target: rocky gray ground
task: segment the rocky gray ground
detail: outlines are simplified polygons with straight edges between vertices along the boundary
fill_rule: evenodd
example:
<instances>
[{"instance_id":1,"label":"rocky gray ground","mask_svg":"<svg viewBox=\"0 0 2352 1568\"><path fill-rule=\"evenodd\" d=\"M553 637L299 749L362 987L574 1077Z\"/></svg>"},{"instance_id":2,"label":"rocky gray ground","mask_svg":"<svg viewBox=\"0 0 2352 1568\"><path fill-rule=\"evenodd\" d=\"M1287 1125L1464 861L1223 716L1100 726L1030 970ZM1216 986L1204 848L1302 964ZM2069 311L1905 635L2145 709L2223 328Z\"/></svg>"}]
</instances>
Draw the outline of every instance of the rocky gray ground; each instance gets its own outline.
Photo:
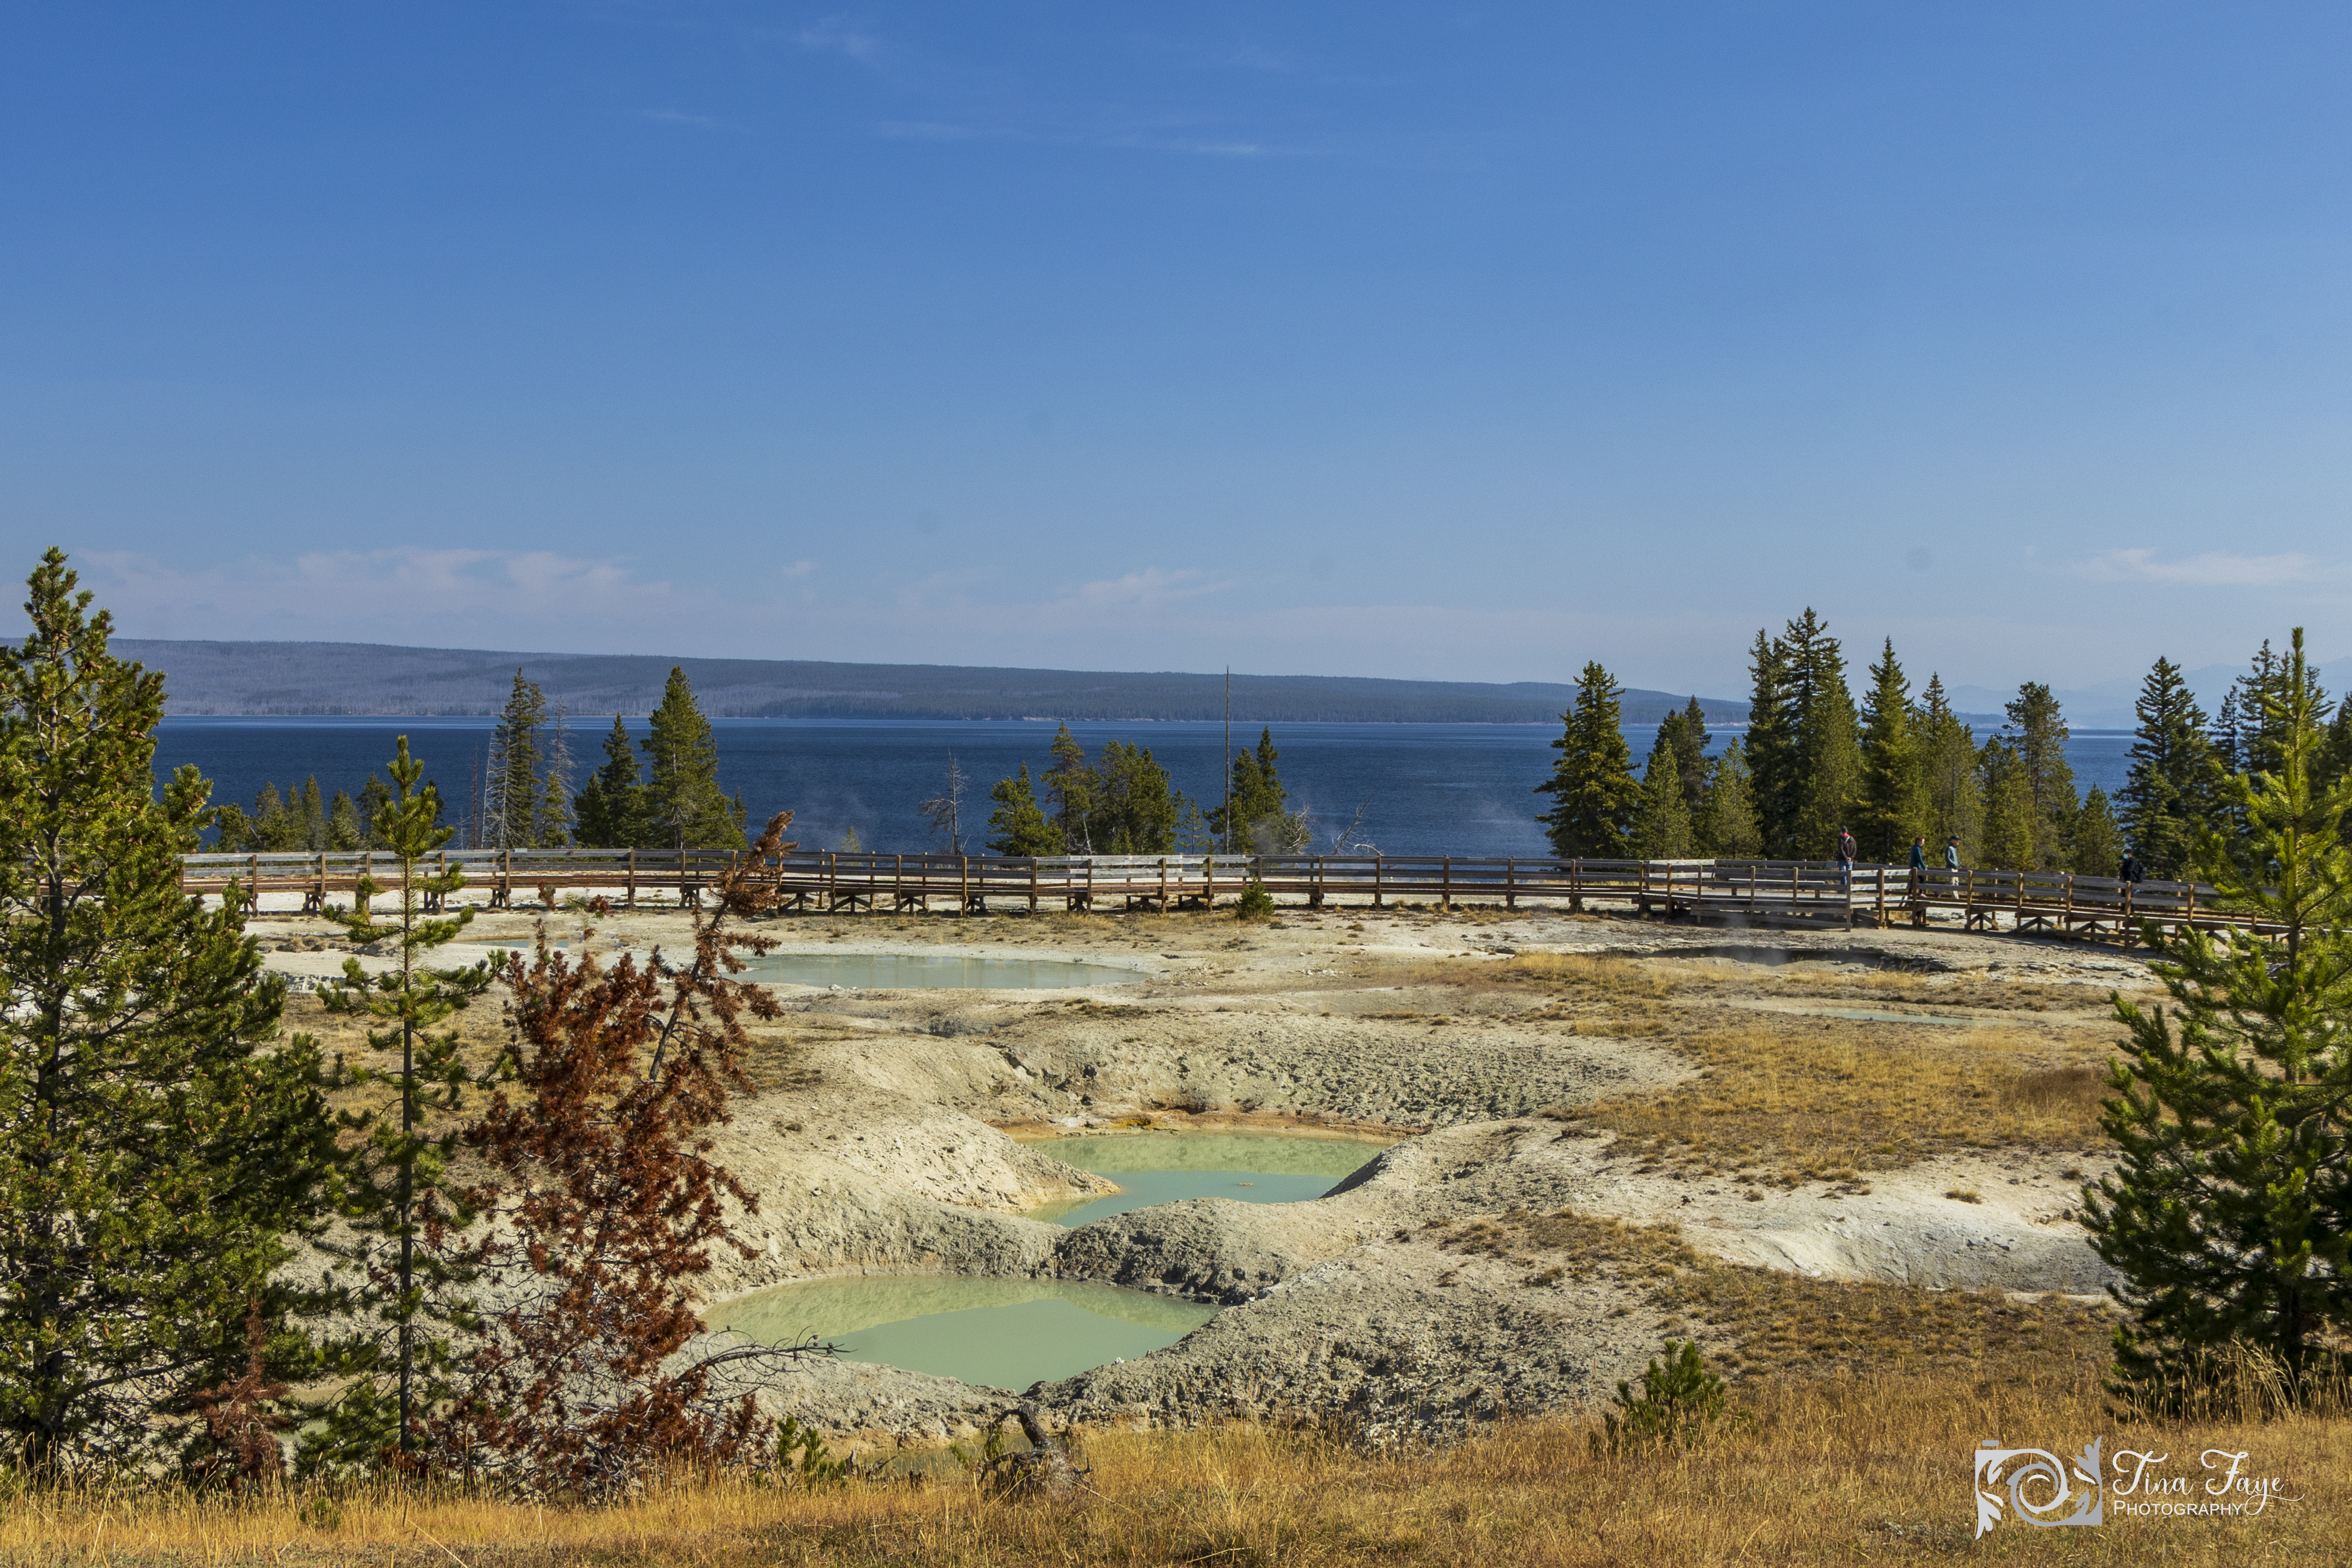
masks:
<instances>
[{"instance_id":1,"label":"rocky gray ground","mask_svg":"<svg viewBox=\"0 0 2352 1568\"><path fill-rule=\"evenodd\" d=\"M1691 1245L1724 1258L1825 1277L2086 1293L2106 1279L2072 1220L2071 1161L2019 1154L1950 1156L1873 1178L1869 1193L1806 1186L1755 1200L1721 1184L1612 1162L1606 1140L1571 1132L1537 1111L1672 1082L1691 1066L1657 1044L1575 1032L1463 992L1432 990L1419 965L1521 950L1881 968L2079 987L2088 1009L2106 985L2139 983L2144 970L2119 951L1944 931L1728 933L1551 913L1374 918L1344 911L1248 931L1207 919L777 922L794 949L1030 953L1127 963L1146 976L1137 985L1079 994L787 991L788 1016L762 1040L780 1066L770 1090L739 1105L720 1156L761 1198L740 1226L754 1256L720 1261L712 1297L843 1273L957 1273L1089 1279L1219 1303L1228 1310L1171 1349L1037 1389L1036 1397L1071 1419L1151 1422L1343 1413L1381 1432L1436 1430L1472 1417L1590 1404L1656 1350L1655 1324L1607 1282L1527 1284L1516 1272L1440 1252L1427 1226L1522 1207L1675 1222ZM1173 1124L1412 1134L1321 1201L1280 1206L1204 1200L1131 1212L1074 1231L1022 1217L1022 1210L1108 1185L1051 1157L1051 1134L1140 1118ZM793 1383L793 1406L830 1431L877 1440L929 1440L968 1433L1010 1394L886 1367L816 1365ZM675 941L677 916L632 916L632 941ZM341 958L288 943L279 966L307 972ZM1984 1201L1965 1205L1944 1194L1966 1185Z\"/></svg>"}]
</instances>

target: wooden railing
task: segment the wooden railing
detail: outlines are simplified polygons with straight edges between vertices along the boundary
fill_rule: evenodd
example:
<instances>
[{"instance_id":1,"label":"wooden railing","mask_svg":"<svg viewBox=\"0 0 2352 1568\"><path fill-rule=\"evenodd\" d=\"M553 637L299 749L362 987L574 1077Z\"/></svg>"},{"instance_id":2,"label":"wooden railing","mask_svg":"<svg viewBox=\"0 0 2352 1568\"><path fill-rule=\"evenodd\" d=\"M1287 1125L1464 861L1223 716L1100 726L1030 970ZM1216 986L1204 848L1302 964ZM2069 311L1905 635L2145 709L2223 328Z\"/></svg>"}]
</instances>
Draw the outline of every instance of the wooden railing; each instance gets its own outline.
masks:
<instances>
[{"instance_id":1,"label":"wooden railing","mask_svg":"<svg viewBox=\"0 0 2352 1568\"><path fill-rule=\"evenodd\" d=\"M1926 923L1931 911L1958 912L1969 930L2055 930L2131 938L2147 920L2166 927L2245 925L2215 908L2213 889L2185 882L2125 880L2054 872L1932 869L1916 879L1905 868L1863 864L1847 876L1833 862L1707 859L1640 861L1542 858L1183 855L1023 858L794 851L761 867L793 910L929 910L937 900L966 911L986 910L992 900L1070 909L1206 906L1238 896L1254 879L1276 898L1325 903L1483 902L1516 909L1524 901L1630 907L1643 914L1826 920L1849 924ZM738 857L731 850L459 850L434 856L429 870L464 870L463 898L503 909L528 898L550 903L567 893L601 895L629 906L659 892L688 904ZM250 900L299 895L304 910L317 911L368 877L388 892L398 868L383 851L187 856L181 885L191 894Z\"/></svg>"}]
</instances>

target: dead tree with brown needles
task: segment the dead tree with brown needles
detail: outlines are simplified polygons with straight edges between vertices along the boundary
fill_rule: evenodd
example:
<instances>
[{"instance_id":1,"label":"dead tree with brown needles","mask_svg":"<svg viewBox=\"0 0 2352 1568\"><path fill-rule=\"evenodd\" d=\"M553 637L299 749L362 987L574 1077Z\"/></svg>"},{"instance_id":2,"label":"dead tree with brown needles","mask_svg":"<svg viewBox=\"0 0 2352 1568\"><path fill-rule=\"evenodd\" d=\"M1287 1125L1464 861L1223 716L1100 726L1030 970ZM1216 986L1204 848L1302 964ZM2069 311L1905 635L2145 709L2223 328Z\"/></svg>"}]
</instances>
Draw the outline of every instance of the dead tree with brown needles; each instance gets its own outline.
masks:
<instances>
[{"instance_id":1,"label":"dead tree with brown needles","mask_svg":"<svg viewBox=\"0 0 2352 1568\"><path fill-rule=\"evenodd\" d=\"M774 903L763 864L787 850L784 813L717 882L715 905L695 915L694 960L682 969L659 953L600 962L583 940L570 954L551 946L542 926L533 953L507 960L509 1042L495 1069L502 1082L464 1138L492 1173L468 1194L486 1224L470 1243L479 1291L471 1347L461 1358L457 1396L432 1423L440 1463L473 1475L500 1475L522 1489L608 1496L662 1463L730 1463L760 1458L768 1431L746 1384L827 1346L740 1347L696 1357L688 1348L704 1326L691 1307L692 1286L720 1246L748 1257L753 1249L730 1233L728 1205L755 1213L757 1198L711 1157L711 1130L728 1121L730 1094L750 1090L746 1019L773 1019L780 1009L766 989L739 980L741 950L764 952L773 942L735 928Z\"/></svg>"}]
</instances>

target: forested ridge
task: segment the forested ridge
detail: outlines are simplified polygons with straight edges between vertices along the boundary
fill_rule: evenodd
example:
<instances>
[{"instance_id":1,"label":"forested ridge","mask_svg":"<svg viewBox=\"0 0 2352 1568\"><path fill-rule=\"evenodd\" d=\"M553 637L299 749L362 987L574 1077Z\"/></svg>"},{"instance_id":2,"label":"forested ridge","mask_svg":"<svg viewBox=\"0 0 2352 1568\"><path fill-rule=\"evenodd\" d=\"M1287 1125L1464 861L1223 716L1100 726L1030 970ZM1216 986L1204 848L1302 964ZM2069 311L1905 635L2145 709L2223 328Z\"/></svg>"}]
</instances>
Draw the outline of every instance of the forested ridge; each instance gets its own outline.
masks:
<instances>
[{"instance_id":1,"label":"forested ridge","mask_svg":"<svg viewBox=\"0 0 2352 1568\"><path fill-rule=\"evenodd\" d=\"M329 643L116 639L122 656L173 671L168 711L175 715L491 715L502 710L518 668L572 713L646 715L662 700L672 668L683 669L709 715L722 718L1062 719L1071 721L1206 721L1224 715L1225 679L1222 674L1076 671L974 667L504 652ZM1546 682L1487 683L1235 674L1232 679L1234 714L1240 721L1543 722L1553 718L1571 695L1570 687ZM1654 721L1684 704L1684 696L1636 689L1623 699L1632 721ZM1702 702L1712 721L1738 721L1745 704L1709 698Z\"/></svg>"}]
</instances>

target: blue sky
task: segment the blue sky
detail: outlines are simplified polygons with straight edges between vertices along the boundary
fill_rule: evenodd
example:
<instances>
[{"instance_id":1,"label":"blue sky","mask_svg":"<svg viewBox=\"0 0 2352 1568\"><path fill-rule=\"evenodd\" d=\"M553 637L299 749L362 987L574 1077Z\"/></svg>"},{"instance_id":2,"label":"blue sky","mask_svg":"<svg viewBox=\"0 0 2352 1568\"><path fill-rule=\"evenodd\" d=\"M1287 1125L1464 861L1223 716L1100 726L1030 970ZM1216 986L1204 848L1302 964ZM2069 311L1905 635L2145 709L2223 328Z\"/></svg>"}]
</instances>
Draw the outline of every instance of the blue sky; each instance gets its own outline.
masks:
<instances>
[{"instance_id":1,"label":"blue sky","mask_svg":"<svg viewBox=\"0 0 2352 1568\"><path fill-rule=\"evenodd\" d=\"M2350 11L2275 5L1706 5L395 4L108 5L0 5L0 540L19 561L62 542L131 633L756 656L1558 680L1599 657L1633 684L1736 694L1752 631L1812 604L1858 648L1889 634L1923 679L2075 688L2137 676L2158 653L2202 666L2305 623L2321 656L2348 652Z\"/></svg>"}]
</instances>

